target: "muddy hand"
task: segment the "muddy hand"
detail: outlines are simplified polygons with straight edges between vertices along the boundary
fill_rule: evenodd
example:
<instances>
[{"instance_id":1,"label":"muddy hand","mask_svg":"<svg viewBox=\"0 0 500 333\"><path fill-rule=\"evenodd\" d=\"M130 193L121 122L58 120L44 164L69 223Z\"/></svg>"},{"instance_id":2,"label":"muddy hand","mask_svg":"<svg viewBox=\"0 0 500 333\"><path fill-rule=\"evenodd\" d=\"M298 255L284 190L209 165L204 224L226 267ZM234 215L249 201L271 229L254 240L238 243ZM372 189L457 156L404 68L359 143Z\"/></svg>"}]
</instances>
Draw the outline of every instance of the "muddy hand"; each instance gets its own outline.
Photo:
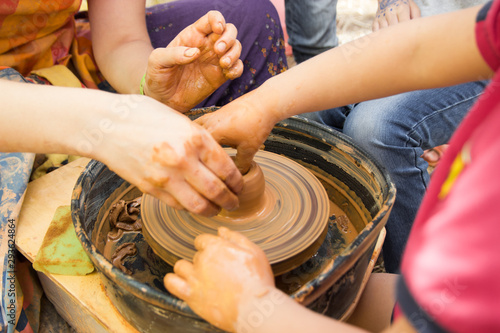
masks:
<instances>
[{"instance_id":1,"label":"muddy hand","mask_svg":"<svg viewBox=\"0 0 500 333\"><path fill-rule=\"evenodd\" d=\"M113 130L107 134L106 140L102 140L100 150L102 156L96 156L108 165L111 169L144 192L153 195L173 207L180 209L184 208L194 213L209 216L217 215L221 207L230 210L237 208L238 204L237 194L243 187L242 177L231 158L206 130L183 115L150 98L142 96L135 96L135 100L128 103L141 112L131 112L113 119Z\"/></svg>"},{"instance_id":2,"label":"muddy hand","mask_svg":"<svg viewBox=\"0 0 500 333\"><path fill-rule=\"evenodd\" d=\"M232 24L226 23L222 14L217 11L211 11L197 21L180 32L169 44L166 48L159 48L154 50L149 57L144 89L144 93L181 112L186 112L202 101L229 79L235 79L242 75L243 63L239 58L241 53L241 44L237 39L237 28Z\"/></svg>"},{"instance_id":3,"label":"muddy hand","mask_svg":"<svg viewBox=\"0 0 500 333\"><path fill-rule=\"evenodd\" d=\"M196 122L206 128L219 143L233 147L237 149L237 153L235 163L242 174L245 174L249 169L254 156L269 135L274 125L279 119L270 113L252 103L253 91L245 95L226 105L220 109L197 119Z\"/></svg>"},{"instance_id":4,"label":"muddy hand","mask_svg":"<svg viewBox=\"0 0 500 333\"><path fill-rule=\"evenodd\" d=\"M195 246L198 251L195 255L192 264L184 260L179 260L174 267L174 273L167 274L164 280L166 288L174 295L186 301L193 311L215 326L230 332L235 331L240 306L249 302L255 297L261 297L274 287L274 279L271 268L263 251L257 246L240 233L221 227L218 232L218 236L206 234L198 236L195 240Z\"/></svg>"}]
</instances>

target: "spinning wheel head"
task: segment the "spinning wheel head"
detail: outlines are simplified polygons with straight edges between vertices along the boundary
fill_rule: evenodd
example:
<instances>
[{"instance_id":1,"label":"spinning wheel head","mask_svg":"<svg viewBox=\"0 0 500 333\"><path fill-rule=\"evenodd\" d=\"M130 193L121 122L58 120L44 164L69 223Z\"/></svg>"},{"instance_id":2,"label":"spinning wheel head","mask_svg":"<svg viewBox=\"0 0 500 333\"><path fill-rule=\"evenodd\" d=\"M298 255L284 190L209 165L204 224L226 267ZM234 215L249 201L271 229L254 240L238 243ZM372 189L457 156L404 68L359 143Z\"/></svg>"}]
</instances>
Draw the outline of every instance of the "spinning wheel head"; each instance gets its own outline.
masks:
<instances>
[{"instance_id":1,"label":"spinning wheel head","mask_svg":"<svg viewBox=\"0 0 500 333\"><path fill-rule=\"evenodd\" d=\"M152 248L163 260L172 265L180 258L191 261L195 253L194 242L195 237L203 233L217 234L218 227L223 226L240 232L262 248L273 268L276 276L299 266L315 253L321 244L326 232L330 207L329 199L323 186L312 173L301 165L281 155L259 150L254 159L256 167L261 169L266 182L260 200L253 199L246 203L243 211L225 212L211 218L195 215L188 212L173 209L152 196L144 194L141 207L141 213L143 221L143 234ZM229 155L235 155L235 150L228 150ZM253 210L248 204L257 206ZM241 196L240 201L246 199Z\"/></svg>"}]
</instances>

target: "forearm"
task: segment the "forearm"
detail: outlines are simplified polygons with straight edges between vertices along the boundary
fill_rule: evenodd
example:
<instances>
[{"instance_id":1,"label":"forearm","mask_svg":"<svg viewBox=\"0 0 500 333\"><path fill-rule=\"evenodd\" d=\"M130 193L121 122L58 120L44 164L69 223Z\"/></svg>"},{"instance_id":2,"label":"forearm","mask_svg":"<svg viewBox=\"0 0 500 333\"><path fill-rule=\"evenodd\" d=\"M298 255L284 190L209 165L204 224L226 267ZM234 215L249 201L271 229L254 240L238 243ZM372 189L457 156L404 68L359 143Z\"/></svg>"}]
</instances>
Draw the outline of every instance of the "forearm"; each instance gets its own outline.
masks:
<instances>
[{"instance_id":1,"label":"forearm","mask_svg":"<svg viewBox=\"0 0 500 333\"><path fill-rule=\"evenodd\" d=\"M140 94L140 83L142 78L146 71L148 58L153 49L149 41L140 40L136 41L130 42L121 45L111 50L105 51L101 54L98 61L100 69L106 79L117 92L124 94Z\"/></svg>"},{"instance_id":2,"label":"forearm","mask_svg":"<svg viewBox=\"0 0 500 333\"><path fill-rule=\"evenodd\" d=\"M388 96L407 91L447 86L489 77L491 71L482 58L476 46L474 32L475 19L478 7L463 11L401 23L396 26L387 28L326 52L267 81L257 92L259 102L277 114L282 119L301 113L321 110Z\"/></svg>"},{"instance_id":3,"label":"forearm","mask_svg":"<svg viewBox=\"0 0 500 333\"><path fill-rule=\"evenodd\" d=\"M346 333L355 332L359 333L364 331L355 327L321 315L312 311L301 305L282 292L276 289L271 289L266 295L255 299L240 307L237 326L237 332L242 332L263 333L286 332L290 333L297 332L341 332Z\"/></svg>"},{"instance_id":4,"label":"forearm","mask_svg":"<svg viewBox=\"0 0 500 333\"><path fill-rule=\"evenodd\" d=\"M2 96L2 120L0 124L0 151L7 152L62 153L79 155L83 153L93 158L98 157L91 145L100 145L98 134L99 128L104 126L103 120L110 116L103 111L113 103L113 95L97 91L83 89L43 86L0 80L0 89ZM88 143L92 137L96 137L94 143Z\"/></svg>"},{"instance_id":5,"label":"forearm","mask_svg":"<svg viewBox=\"0 0 500 333\"><path fill-rule=\"evenodd\" d=\"M119 0L111 0L103 1L89 0L89 14L92 30L92 42L95 58L100 70L111 85L120 93L138 94L141 80L146 70L148 58L153 49L147 32L145 18L145 1L135 1L124 3Z\"/></svg>"}]
</instances>

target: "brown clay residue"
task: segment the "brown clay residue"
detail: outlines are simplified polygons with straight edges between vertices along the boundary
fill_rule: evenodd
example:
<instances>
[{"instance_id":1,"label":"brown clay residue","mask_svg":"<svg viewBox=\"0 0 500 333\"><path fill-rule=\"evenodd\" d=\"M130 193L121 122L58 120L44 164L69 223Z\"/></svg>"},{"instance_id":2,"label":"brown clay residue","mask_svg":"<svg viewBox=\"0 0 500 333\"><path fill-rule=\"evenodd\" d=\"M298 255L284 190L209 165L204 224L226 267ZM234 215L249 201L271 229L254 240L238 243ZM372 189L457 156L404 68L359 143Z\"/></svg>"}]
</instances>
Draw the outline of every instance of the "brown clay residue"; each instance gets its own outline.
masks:
<instances>
[{"instance_id":1,"label":"brown clay residue","mask_svg":"<svg viewBox=\"0 0 500 333\"><path fill-rule=\"evenodd\" d=\"M47 234L45 235L43 243L46 244L50 244L60 236L64 234L68 229L72 225L71 212L68 207L67 209L63 211L61 206L59 212L54 218Z\"/></svg>"},{"instance_id":2,"label":"brown clay residue","mask_svg":"<svg viewBox=\"0 0 500 333\"><path fill-rule=\"evenodd\" d=\"M219 215L229 219L228 220L238 224L247 222L259 216L263 219L262 212L270 212L270 207L274 206L277 202L265 194L265 182L264 175L259 165L253 162L248 172L243 177L244 184L242 191L238 194L239 204L238 210L230 211L222 210Z\"/></svg>"},{"instance_id":3,"label":"brown clay residue","mask_svg":"<svg viewBox=\"0 0 500 333\"><path fill-rule=\"evenodd\" d=\"M131 271L124 266L124 259L128 257L133 256L137 254L137 249L135 244L133 243L124 243L116 249L111 258L112 264L126 274L131 275L133 271Z\"/></svg>"},{"instance_id":4,"label":"brown clay residue","mask_svg":"<svg viewBox=\"0 0 500 333\"><path fill-rule=\"evenodd\" d=\"M133 232L142 230L142 220L139 218L141 202L142 198L140 197L130 201L120 200L111 206L107 220L110 226L110 230L107 235L106 244L104 250L104 256L111 261L114 266L120 269L125 273L130 275L132 272L123 266L123 260L128 257L137 254L137 249L134 243L125 243L118 247L113 251L114 247L119 241L125 232Z\"/></svg>"},{"instance_id":5,"label":"brown clay residue","mask_svg":"<svg viewBox=\"0 0 500 333\"><path fill-rule=\"evenodd\" d=\"M81 185L77 185L79 186L75 187L72 193L72 197L71 199L73 200L77 200L80 196L82 191L82 187Z\"/></svg>"}]
</instances>

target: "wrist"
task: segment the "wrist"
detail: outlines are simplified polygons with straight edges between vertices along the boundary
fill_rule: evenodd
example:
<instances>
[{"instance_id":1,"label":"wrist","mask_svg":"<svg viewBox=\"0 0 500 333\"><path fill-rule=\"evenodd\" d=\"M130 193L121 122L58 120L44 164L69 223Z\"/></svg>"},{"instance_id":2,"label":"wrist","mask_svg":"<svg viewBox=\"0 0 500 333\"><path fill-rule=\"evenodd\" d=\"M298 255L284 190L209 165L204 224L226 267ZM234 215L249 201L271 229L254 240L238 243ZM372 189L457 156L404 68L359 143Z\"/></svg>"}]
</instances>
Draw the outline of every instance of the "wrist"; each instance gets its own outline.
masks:
<instances>
[{"instance_id":1,"label":"wrist","mask_svg":"<svg viewBox=\"0 0 500 333\"><path fill-rule=\"evenodd\" d=\"M273 125L282 120L288 118L282 96L281 89L279 89L279 85L274 84L273 77L265 82L258 88L248 95L253 93L257 96L252 96L251 99L256 104L255 110L260 110L263 114Z\"/></svg>"},{"instance_id":2,"label":"wrist","mask_svg":"<svg viewBox=\"0 0 500 333\"><path fill-rule=\"evenodd\" d=\"M256 292L253 290L252 295L246 297L242 297L238 309L238 316L237 321L235 324L235 332L257 332L264 331L267 322L272 321L272 317L278 312L280 307L286 302L294 302L283 292L272 286L265 286L260 292Z\"/></svg>"}]
</instances>

